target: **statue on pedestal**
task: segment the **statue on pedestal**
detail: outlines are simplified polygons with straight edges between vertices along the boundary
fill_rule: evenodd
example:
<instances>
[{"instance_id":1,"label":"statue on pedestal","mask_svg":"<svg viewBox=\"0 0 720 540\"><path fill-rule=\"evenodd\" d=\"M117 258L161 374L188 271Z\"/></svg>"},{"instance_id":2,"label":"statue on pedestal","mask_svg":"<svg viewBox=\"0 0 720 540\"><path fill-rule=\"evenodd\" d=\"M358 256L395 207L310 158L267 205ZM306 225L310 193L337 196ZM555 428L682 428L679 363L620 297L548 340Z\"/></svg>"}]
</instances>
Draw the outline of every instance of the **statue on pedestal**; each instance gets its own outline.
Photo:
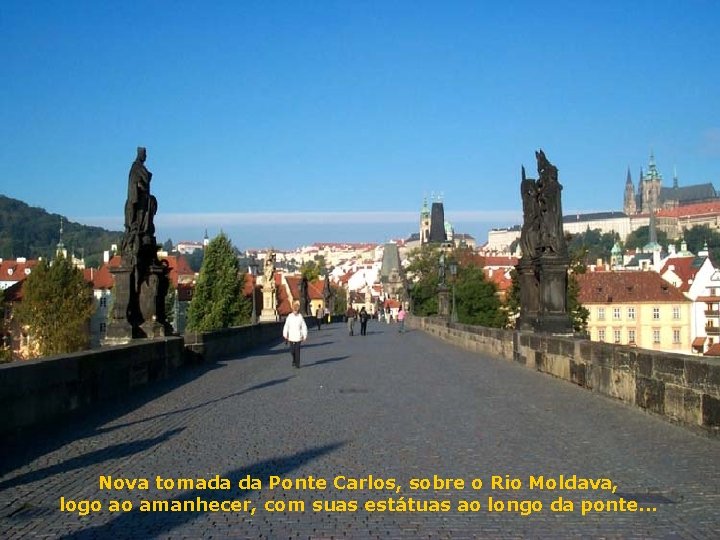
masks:
<instances>
[{"instance_id":1,"label":"statue on pedestal","mask_svg":"<svg viewBox=\"0 0 720 540\"><path fill-rule=\"evenodd\" d=\"M517 268L520 291L520 314L517 324L518 329L559 333L571 333L573 329L567 310L567 273L569 262L562 221L561 198L562 187L558 180L558 169L547 160L545 153L541 150L536 152L539 180L528 179L522 167L521 194L523 204L523 222L520 239L522 255Z\"/></svg>"},{"instance_id":2,"label":"statue on pedestal","mask_svg":"<svg viewBox=\"0 0 720 540\"><path fill-rule=\"evenodd\" d=\"M263 302L263 308L259 320L261 322L273 322L278 320L278 315L276 307L276 300L275 267L276 255L274 251L270 250L265 259L263 267L263 284L262 288Z\"/></svg>"},{"instance_id":3,"label":"statue on pedestal","mask_svg":"<svg viewBox=\"0 0 720 540\"><path fill-rule=\"evenodd\" d=\"M149 192L152 175L145 166L147 156L145 147L138 147L137 156L130 169L128 180L128 193L125 205L125 230L121 245L121 265L110 270L114 277L114 306L110 315L106 343L118 343L141 337L158 337L168 335L172 331L166 319L165 308L165 296L169 287L169 269L166 261L160 261L157 256L158 246L155 237L154 217L157 211L157 199Z\"/></svg>"}]
</instances>

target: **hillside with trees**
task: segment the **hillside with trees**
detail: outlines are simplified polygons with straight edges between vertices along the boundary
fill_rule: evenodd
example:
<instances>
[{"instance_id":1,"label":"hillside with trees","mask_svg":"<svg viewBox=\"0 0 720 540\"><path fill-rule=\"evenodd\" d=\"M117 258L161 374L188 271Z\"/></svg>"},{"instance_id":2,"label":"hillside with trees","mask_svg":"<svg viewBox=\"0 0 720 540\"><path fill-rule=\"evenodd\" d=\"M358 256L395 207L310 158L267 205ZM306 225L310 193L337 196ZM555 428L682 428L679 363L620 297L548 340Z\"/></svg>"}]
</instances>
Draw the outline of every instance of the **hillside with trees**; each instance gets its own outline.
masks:
<instances>
[{"instance_id":1,"label":"hillside with trees","mask_svg":"<svg viewBox=\"0 0 720 540\"><path fill-rule=\"evenodd\" d=\"M19 200L0 195L0 258L6 259L25 257L34 259L39 257L48 258L54 255L59 238L59 233L61 216L37 207L32 207ZM102 261L102 253L113 244L119 244L123 233L119 231L110 231L100 227L88 226L69 221L63 216L63 242L69 253L74 253L78 256L83 255L87 266L98 266Z\"/></svg>"}]
</instances>

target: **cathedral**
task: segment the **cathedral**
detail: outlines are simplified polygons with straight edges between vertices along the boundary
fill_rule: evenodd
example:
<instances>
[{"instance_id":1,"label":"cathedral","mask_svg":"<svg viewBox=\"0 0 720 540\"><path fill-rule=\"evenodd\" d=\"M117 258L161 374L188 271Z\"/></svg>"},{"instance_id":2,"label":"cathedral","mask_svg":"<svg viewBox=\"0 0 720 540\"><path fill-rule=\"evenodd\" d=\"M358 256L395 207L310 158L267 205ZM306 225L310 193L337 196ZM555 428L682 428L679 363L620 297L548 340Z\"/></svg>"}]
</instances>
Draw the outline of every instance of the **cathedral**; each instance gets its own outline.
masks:
<instances>
[{"instance_id":1,"label":"cathedral","mask_svg":"<svg viewBox=\"0 0 720 540\"><path fill-rule=\"evenodd\" d=\"M654 156L651 152L647 173L640 172L640 179L636 191L628 168L624 197L624 213L629 216L640 214L649 214L660 209L668 209L695 203L717 201L719 196L711 183L693 185L684 187L679 187L677 174L674 174L672 187L662 187L662 176L657 169Z\"/></svg>"}]
</instances>

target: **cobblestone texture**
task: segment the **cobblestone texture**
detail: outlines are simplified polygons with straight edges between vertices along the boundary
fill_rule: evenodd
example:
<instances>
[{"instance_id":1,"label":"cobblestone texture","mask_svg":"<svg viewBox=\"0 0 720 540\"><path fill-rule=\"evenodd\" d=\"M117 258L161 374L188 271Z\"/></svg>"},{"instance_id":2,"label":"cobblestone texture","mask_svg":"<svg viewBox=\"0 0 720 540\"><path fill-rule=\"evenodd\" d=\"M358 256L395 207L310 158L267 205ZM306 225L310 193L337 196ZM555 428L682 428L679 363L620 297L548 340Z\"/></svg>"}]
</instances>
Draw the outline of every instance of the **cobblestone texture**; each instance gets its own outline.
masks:
<instances>
[{"instance_id":1,"label":"cobblestone texture","mask_svg":"<svg viewBox=\"0 0 720 540\"><path fill-rule=\"evenodd\" d=\"M442 343L417 330L398 335L396 327L371 321L367 336L349 337L340 323L312 331L302 354L302 370L292 369L288 349L281 345L237 359L183 371L178 377L57 425L41 427L3 442L0 470L0 536L6 538L455 538L717 538L720 527L720 443L572 385L507 362L480 357ZM247 475L263 480L263 490L195 491L100 491L99 475L128 478L209 478L217 474L236 482ZM401 493L366 490L268 491L268 475L365 478L397 478ZM251 500L257 512L142 513L136 508L140 499L193 500L198 497L210 500ZM528 475L558 476L609 477L617 484L617 493L528 490ZM590 514L549 512L549 503L560 495L570 501L630 499L656 511ZM363 501L402 497L426 500L451 500L452 510L446 513L369 513L362 508ZM435 475L464 479L481 478L486 483L482 490L410 492L408 480ZM97 499L106 507L110 499L134 500L136 510L127 513L103 511L82 517L58 510L61 495L70 500ZM529 515L486 511L486 499L534 499L543 502L543 511ZM312 512L312 500L358 500L361 508L355 513ZM490 475L520 477L524 487L515 491L489 490ZM264 501L306 501L306 511L271 513L263 509ZM462 514L455 507L460 499L481 501L482 511Z\"/></svg>"}]
</instances>

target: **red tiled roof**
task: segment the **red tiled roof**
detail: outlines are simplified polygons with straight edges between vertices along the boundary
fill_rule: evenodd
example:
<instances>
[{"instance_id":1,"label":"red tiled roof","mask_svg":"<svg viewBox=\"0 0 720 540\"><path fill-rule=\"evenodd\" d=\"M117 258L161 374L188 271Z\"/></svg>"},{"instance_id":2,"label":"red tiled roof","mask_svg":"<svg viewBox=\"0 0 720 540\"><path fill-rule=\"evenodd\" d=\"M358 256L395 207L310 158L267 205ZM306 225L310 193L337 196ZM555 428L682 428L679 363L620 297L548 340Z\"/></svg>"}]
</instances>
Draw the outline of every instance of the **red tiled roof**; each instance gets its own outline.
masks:
<instances>
[{"instance_id":1,"label":"red tiled roof","mask_svg":"<svg viewBox=\"0 0 720 540\"><path fill-rule=\"evenodd\" d=\"M697 217L705 215L711 215L720 214L720 201L708 201L710 202L705 202L683 205L668 209L661 209L656 212L657 217L672 217L676 218L689 217Z\"/></svg>"},{"instance_id":2,"label":"red tiled roof","mask_svg":"<svg viewBox=\"0 0 720 540\"><path fill-rule=\"evenodd\" d=\"M711 345L708 349L704 354L704 356L720 356L720 343L716 343L712 345Z\"/></svg>"},{"instance_id":3,"label":"red tiled roof","mask_svg":"<svg viewBox=\"0 0 720 540\"><path fill-rule=\"evenodd\" d=\"M26 269L30 270L39 263L37 260L27 260L23 262L15 260L3 260L0 264L0 281L12 281L16 282L25 279L27 276Z\"/></svg>"},{"instance_id":4,"label":"red tiled roof","mask_svg":"<svg viewBox=\"0 0 720 540\"><path fill-rule=\"evenodd\" d=\"M618 272L595 272L576 275L580 290L577 298L583 304L606 304L612 302L630 302L634 303L647 302L690 302L687 298L676 288L661 278L656 272L634 271Z\"/></svg>"},{"instance_id":5,"label":"red tiled roof","mask_svg":"<svg viewBox=\"0 0 720 540\"><path fill-rule=\"evenodd\" d=\"M668 260L660 272L661 276L670 270L670 266L674 267L673 271L682 281L682 285L678 288L683 292L688 292L692 283L691 283L700 268L698 267L694 267L693 264L695 257L675 257Z\"/></svg>"},{"instance_id":6,"label":"red tiled roof","mask_svg":"<svg viewBox=\"0 0 720 540\"><path fill-rule=\"evenodd\" d=\"M483 256L479 258L482 266L489 267L501 267L508 268L516 266L520 260L516 257L508 256Z\"/></svg>"}]
</instances>

